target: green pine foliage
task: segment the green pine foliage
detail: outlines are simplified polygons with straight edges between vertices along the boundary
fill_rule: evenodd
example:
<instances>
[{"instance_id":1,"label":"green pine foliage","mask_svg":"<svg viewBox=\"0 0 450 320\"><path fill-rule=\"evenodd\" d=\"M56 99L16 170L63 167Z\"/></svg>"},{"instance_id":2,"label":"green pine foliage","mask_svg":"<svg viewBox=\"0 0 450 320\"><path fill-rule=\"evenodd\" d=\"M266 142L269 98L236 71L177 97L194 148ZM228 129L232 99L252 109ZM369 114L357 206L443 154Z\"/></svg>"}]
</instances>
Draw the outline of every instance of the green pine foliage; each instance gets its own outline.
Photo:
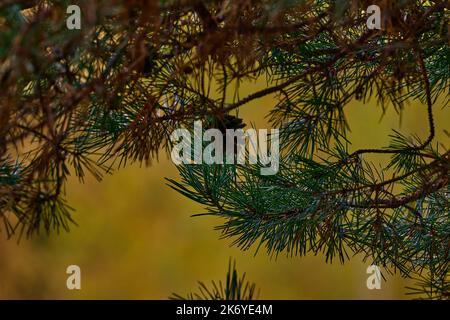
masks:
<instances>
[{"instance_id":1,"label":"green pine foliage","mask_svg":"<svg viewBox=\"0 0 450 320\"><path fill-rule=\"evenodd\" d=\"M229 263L225 283L212 281L210 286L209 286L202 282L198 282L198 291L190 293L184 296L175 293L169 298L173 300L254 300L258 298L258 293L256 290L256 285L245 280L245 272L239 277L235 262L232 264L230 259Z\"/></svg>"},{"instance_id":2,"label":"green pine foliage","mask_svg":"<svg viewBox=\"0 0 450 320\"><path fill-rule=\"evenodd\" d=\"M70 205L64 200L66 179L73 173L82 181L88 173L99 179L120 167L135 162L150 164L159 154L171 150L170 133L181 126L190 127L195 119L223 126L223 119L235 119L235 127L244 125L234 114L251 102L273 94L278 99L268 115L271 126L280 129L281 161L278 175L261 177L258 166L183 165L179 167L180 179L169 179L169 185L185 196L205 206L205 214L222 217L224 222L218 228L223 236L244 250L251 248L263 249L272 254L304 255L324 252L326 262L345 261L356 253L389 271L419 280L414 292L429 298L449 297L450 212L449 191L450 151L444 141L437 141L434 110L449 107L450 52L449 39L449 13L447 1L382 0L373 2L382 7L382 30L369 30L366 26L368 1L297 0L293 1L198 0L186 1L99 1L80 2L84 16L82 30L68 30L65 24L67 1L3 1L0 5L0 218L4 224L0 230L10 237L15 234L32 236L40 232L68 230L73 222ZM384 111L392 107L401 114L404 104L418 99L427 113L428 136L407 136L400 132L392 132L390 144L382 148L352 150L344 109L353 98L365 102L373 98ZM239 84L262 77L268 82L266 88L242 97ZM381 167L369 161L369 154L385 154L391 159Z\"/></svg>"}]
</instances>

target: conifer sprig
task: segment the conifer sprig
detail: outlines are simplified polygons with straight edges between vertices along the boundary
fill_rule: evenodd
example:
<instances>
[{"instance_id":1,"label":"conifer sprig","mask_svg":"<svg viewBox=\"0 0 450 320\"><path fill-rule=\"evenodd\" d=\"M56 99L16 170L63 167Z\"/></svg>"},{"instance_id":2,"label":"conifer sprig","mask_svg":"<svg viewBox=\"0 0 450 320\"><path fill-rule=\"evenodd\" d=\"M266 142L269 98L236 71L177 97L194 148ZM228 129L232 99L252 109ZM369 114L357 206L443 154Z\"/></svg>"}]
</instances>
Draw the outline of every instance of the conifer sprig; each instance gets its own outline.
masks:
<instances>
[{"instance_id":1,"label":"conifer sprig","mask_svg":"<svg viewBox=\"0 0 450 320\"><path fill-rule=\"evenodd\" d=\"M271 254L300 254L324 252L328 262L337 257L344 262L350 253L362 253L375 263L408 276L425 276L434 296L444 297L448 282L449 248L449 141L436 141L436 129L435 109L449 107L449 13L447 1L373 1L381 7L383 17L382 30L369 30L366 25L368 1L301 0L297 1L196 0L184 1L92 1L80 3L84 17L81 31L67 30L65 23L67 1L3 1L0 5L0 213L3 226L0 230L10 236L20 230L31 236L40 231L67 229L73 221L64 198L64 186L70 173L82 178L89 172L99 179L116 168L134 162L150 163L159 153L170 149L170 135L175 129L199 120L221 119L268 95L278 98L268 116L272 126L280 129L283 152L279 175L260 176L256 166L234 167L180 166L181 180L171 180L172 187L206 207L207 213L224 217L226 222L218 228L244 250L254 244L265 247ZM392 132L390 145L351 151L347 134L346 107L353 98L365 102L373 98L383 110L393 107L400 113L408 101L419 100L428 114L423 124L429 129L426 136L407 136L400 132ZM243 96L239 85L263 77L268 81L265 88ZM391 160L380 168L369 161L368 153L387 154Z\"/></svg>"}]
</instances>

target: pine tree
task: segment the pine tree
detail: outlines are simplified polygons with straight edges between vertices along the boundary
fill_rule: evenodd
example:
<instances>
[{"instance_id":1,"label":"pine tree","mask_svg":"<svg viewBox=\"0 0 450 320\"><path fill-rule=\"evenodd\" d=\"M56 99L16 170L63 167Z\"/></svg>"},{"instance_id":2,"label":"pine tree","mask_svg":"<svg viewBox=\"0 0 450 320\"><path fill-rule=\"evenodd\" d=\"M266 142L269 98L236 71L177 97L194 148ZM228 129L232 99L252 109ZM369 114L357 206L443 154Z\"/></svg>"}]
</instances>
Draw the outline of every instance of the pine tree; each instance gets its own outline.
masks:
<instances>
[{"instance_id":1,"label":"pine tree","mask_svg":"<svg viewBox=\"0 0 450 320\"><path fill-rule=\"evenodd\" d=\"M244 272L240 278L234 261L232 265L229 260L228 270L226 275L226 279L224 285L221 280L218 282L212 281L210 287L203 282L198 281L198 291L190 293L185 297L175 293L169 298L173 300L253 300L258 297L258 292L256 292L256 285L245 280L246 275Z\"/></svg>"},{"instance_id":2,"label":"pine tree","mask_svg":"<svg viewBox=\"0 0 450 320\"><path fill-rule=\"evenodd\" d=\"M268 114L271 125L281 130L281 165L277 175L261 176L258 166L184 165L179 167L181 180L168 180L174 189L206 207L206 214L224 218L224 223L218 229L244 251L254 245L273 254L302 255L323 252L328 263L337 258L343 262L358 253L390 272L399 271L403 276L419 279L415 292L430 298L449 298L450 217L449 186L450 153L444 141L436 141L434 109L449 107L449 10L447 1L377 0L370 1L312 0L254 0L81 1L82 30L69 30L66 25L67 7L73 1L7 1L0 2L0 218L4 221L1 230L9 237L16 233L28 236L41 232L68 230L73 221L70 207L64 198L66 178L73 173L82 181L88 172L100 180L102 175L134 161L149 164L161 152L171 151L170 134L177 128L202 120L223 128L223 119L235 118L237 126L243 124L234 114L249 103L272 94L279 99ZM344 110L351 100L367 101L372 98L384 109L395 108L400 114L405 103L417 99L427 111L428 136L421 137L392 132L390 144L382 148L351 150ZM267 87L244 97L239 96L239 84L260 77L267 78ZM367 6L377 4L382 12L382 28L372 30L367 27ZM380 168L368 159L371 154L387 155L390 160Z\"/></svg>"}]
</instances>

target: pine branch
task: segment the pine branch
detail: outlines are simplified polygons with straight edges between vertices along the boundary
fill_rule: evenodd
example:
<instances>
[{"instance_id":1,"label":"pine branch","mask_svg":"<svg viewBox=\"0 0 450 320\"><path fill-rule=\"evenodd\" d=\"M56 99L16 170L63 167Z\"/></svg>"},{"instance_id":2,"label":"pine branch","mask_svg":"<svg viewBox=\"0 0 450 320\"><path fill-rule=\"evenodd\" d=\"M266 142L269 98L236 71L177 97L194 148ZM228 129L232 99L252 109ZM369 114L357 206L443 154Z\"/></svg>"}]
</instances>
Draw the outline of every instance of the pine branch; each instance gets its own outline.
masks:
<instances>
[{"instance_id":1,"label":"pine branch","mask_svg":"<svg viewBox=\"0 0 450 320\"><path fill-rule=\"evenodd\" d=\"M443 141L438 141L434 112L444 97L443 107L448 107L449 67L448 5L446 1L384 1L379 3L386 14L382 30L367 31L366 1L330 1L326 0L288 1L135 1L94 1L83 3L83 12L97 12L96 17L84 17L82 31L67 30L65 23L67 1L3 2L0 6L0 215L8 237L21 230L30 236L42 231L67 230L73 221L70 208L64 200L64 187L69 175L74 174L82 181L87 171L98 179L117 168L136 161L149 164L161 153L171 149L170 133L199 119L223 129L232 112L237 112L264 97L275 94L277 101L269 113L270 125L280 129L282 156L279 175L261 177L258 166L180 166L181 181L169 180L171 187L193 200L206 206L206 213L225 218L225 223L217 228L243 249L265 247L272 254L301 254L325 252L327 262L337 257L344 262L350 252L362 254L392 271L398 269L407 277L425 276L434 296L443 297L448 284L449 231L449 152ZM429 134L424 140L394 131L388 147L363 149L349 152L347 106L354 98L364 102L372 98L385 111L390 107L401 113L405 103L418 98L427 108ZM267 87L243 97L239 85L265 75ZM389 154L391 159L379 169L367 160L367 153Z\"/></svg>"},{"instance_id":2,"label":"pine branch","mask_svg":"<svg viewBox=\"0 0 450 320\"><path fill-rule=\"evenodd\" d=\"M178 300L255 300L260 293L257 293L255 284L247 282L245 279L245 272L240 278L236 269L235 262L232 264L230 259L226 276L225 286L220 280L218 283L212 281L210 288L204 282L199 282L198 291L196 292L190 293L185 297L175 293L169 299Z\"/></svg>"}]
</instances>

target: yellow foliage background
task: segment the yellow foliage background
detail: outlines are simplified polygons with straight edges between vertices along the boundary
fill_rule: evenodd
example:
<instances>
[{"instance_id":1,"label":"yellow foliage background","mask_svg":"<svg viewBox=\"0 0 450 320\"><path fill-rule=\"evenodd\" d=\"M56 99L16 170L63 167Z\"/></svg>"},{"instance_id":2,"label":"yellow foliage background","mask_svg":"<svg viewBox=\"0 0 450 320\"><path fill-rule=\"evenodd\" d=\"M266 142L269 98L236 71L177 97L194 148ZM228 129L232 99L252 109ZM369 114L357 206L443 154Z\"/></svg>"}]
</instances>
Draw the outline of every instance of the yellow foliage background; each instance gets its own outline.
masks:
<instances>
[{"instance_id":1,"label":"yellow foliage background","mask_svg":"<svg viewBox=\"0 0 450 320\"><path fill-rule=\"evenodd\" d=\"M150 167L134 164L105 177L100 183L91 178L81 185L74 177L67 185L67 195L70 205L76 209L74 217L79 226L73 227L70 233L44 235L17 243L16 239L6 240L3 233L0 242L0 299L166 299L173 291L183 295L196 289L198 281L224 280L230 256L236 260L238 271L246 272L248 280L256 283L262 299L406 299L404 286L412 283L397 276L386 275L388 281L382 283L382 290L368 290L366 286L368 261L363 263L361 255L354 257L343 266L337 261L327 265L323 256L287 257L280 255L277 259L271 258L262 250L255 256L255 250L243 252L234 247L230 247L231 239L219 240L220 233L212 229L221 223L220 219L211 217L190 217L191 214L203 212L200 206L176 193L167 186L164 177L177 178L177 170L168 157L161 153L159 160ZM381 120L382 110L373 103L354 101L345 110L351 128L350 139L353 148L386 146L389 140L388 135L394 127L405 133L416 133L425 139L428 134L425 106L416 101L406 106L400 121L399 115L391 107ZM261 129L267 126L264 116L276 102L274 97L267 97L242 107L240 115L247 124L254 123ZM445 99L440 99L435 105L437 138L448 146L449 139L442 131L448 127L450 117L449 108L442 109ZM82 274L82 289L70 291L66 287L66 267L73 264L80 265ZM243 85L242 96L265 87L265 82L258 79L255 83Z\"/></svg>"}]
</instances>

